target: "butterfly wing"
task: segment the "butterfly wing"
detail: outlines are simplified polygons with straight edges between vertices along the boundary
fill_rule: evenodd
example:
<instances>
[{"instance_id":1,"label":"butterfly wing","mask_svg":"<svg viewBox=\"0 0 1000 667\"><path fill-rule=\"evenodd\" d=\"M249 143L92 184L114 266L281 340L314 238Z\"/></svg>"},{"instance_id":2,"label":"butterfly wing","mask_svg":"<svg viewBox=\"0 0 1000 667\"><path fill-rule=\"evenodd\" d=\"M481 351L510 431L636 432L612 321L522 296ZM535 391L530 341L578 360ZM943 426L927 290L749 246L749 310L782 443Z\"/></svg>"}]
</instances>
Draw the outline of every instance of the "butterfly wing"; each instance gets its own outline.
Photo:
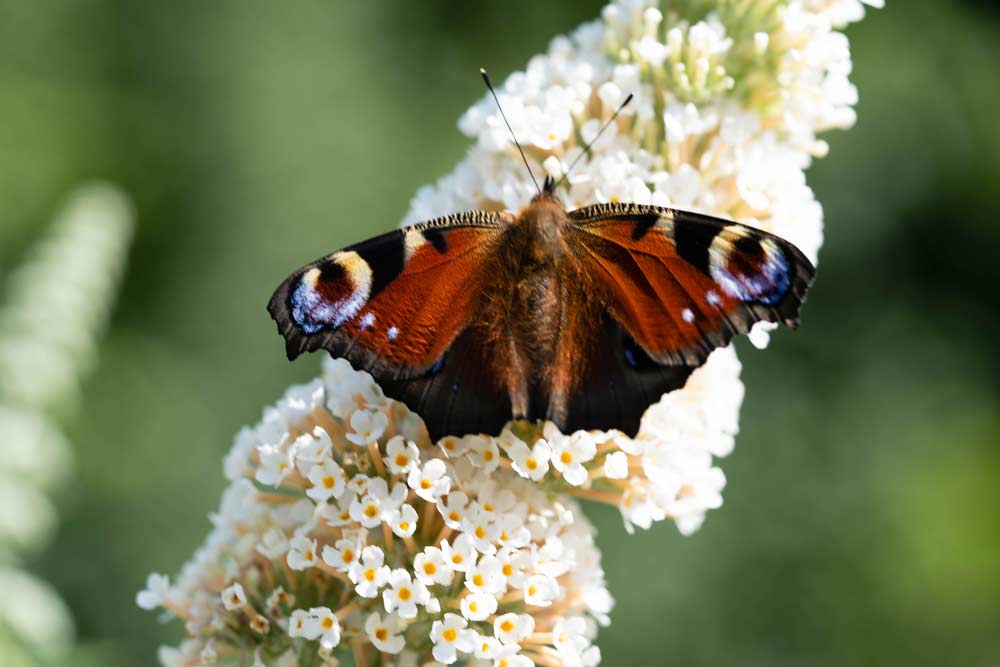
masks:
<instances>
[{"instance_id":1,"label":"butterfly wing","mask_svg":"<svg viewBox=\"0 0 1000 667\"><path fill-rule=\"evenodd\" d=\"M676 366L699 366L715 348L726 345L735 335L748 332L754 323L761 321L782 323L796 328L799 311L815 273L813 266L794 245L772 234L738 223L685 211L628 204L604 204L571 211L568 240L611 315L657 364Z\"/></svg>"},{"instance_id":2,"label":"butterfly wing","mask_svg":"<svg viewBox=\"0 0 1000 667\"><path fill-rule=\"evenodd\" d=\"M507 212L474 211L441 218L379 236L318 259L295 272L277 288L267 308L286 341L286 354L292 360L304 351L324 349L371 373L378 381L419 378L432 370L475 313L486 276L482 266L513 218Z\"/></svg>"}]
</instances>

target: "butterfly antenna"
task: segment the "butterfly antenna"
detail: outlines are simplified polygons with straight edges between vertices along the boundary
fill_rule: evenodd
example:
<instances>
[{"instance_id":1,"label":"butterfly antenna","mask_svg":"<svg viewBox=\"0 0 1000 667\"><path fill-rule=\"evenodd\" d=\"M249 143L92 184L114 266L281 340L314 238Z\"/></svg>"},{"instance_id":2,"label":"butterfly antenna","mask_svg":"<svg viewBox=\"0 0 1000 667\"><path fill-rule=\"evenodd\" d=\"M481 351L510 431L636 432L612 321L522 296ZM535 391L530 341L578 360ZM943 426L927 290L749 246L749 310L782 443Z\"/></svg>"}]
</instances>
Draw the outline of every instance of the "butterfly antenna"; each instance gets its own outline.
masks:
<instances>
[{"instance_id":1,"label":"butterfly antenna","mask_svg":"<svg viewBox=\"0 0 1000 667\"><path fill-rule=\"evenodd\" d=\"M504 113L488 74L484 68L480 68L480 73L489 91L492 95L503 119L509 130L513 141L517 147L534 184L539 193L543 193L534 175L521 145L518 141L507 118Z\"/></svg>"},{"instance_id":2,"label":"butterfly antenna","mask_svg":"<svg viewBox=\"0 0 1000 667\"><path fill-rule=\"evenodd\" d=\"M634 94L630 93L608 120L602 126L592 140L588 143L577 157L573 161L556 183L553 189L558 186L565 180L576 165L584 155L589 153L591 148L605 131L616 119L625 107L632 101Z\"/></svg>"}]
</instances>

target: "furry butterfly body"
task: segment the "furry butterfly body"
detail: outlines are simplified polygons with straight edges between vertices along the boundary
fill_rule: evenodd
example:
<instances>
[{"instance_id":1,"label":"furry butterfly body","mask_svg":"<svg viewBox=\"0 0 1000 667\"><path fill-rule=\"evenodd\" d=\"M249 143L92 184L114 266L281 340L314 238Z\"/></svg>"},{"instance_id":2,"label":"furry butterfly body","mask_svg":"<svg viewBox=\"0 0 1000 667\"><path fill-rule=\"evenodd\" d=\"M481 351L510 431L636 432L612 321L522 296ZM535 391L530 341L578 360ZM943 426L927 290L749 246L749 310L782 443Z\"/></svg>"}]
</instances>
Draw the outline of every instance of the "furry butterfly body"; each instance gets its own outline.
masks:
<instances>
[{"instance_id":1,"label":"furry butterfly body","mask_svg":"<svg viewBox=\"0 0 1000 667\"><path fill-rule=\"evenodd\" d=\"M292 360L304 351L324 349L373 374L387 395L404 402L424 418L432 437L475 432L497 433L510 418L549 419L565 430L617 428L634 435L644 410L664 393L679 388L710 353L761 320L797 326L799 311L815 270L798 249L781 238L738 223L679 210L629 204L603 204L567 212L554 195L551 180L520 213L477 211L449 216L385 234L324 257L295 272L279 286L268 306Z\"/></svg>"}]
</instances>

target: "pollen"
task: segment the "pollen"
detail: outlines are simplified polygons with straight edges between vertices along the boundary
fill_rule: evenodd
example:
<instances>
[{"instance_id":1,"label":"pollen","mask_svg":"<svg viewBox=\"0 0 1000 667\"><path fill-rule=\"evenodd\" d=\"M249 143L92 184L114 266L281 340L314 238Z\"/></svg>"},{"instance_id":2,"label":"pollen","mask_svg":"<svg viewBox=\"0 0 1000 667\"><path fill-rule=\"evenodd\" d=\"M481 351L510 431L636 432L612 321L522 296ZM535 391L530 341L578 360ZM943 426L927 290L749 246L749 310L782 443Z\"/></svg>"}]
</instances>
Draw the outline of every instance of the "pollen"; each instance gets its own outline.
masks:
<instances>
[{"instance_id":1,"label":"pollen","mask_svg":"<svg viewBox=\"0 0 1000 667\"><path fill-rule=\"evenodd\" d=\"M409 588L404 587L398 590L398 595L399 599L403 601L408 601L412 597L412 593Z\"/></svg>"},{"instance_id":2,"label":"pollen","mask_svg":"<svg viewBox=\"0 0 1000 667\"><path fill-rule=\"evenodd\" d=\"M475 574L472 579L473 583L477 586L482 587L485 583L484 577L480 574Z\"/></svg>"},{"instance_id":3,"label":"pollen","mask_svg":"<svg viewBox=\"0 0 1000 667\"><path fill-rule=\"evenodd\" d=\"M402 522L398 525L402 531L406 532L409 530L410 524L409 522Z\"/></svg>"},{"instance_id":4,"label":"pollen","mask_svg":"<svg viewBox=\"0 0 1000 667\"><path fill-rule=\"evenodd\" d=\"M458 554L454 554L451 559L454 564L461 564L464 560L462 556Z\"/></svg>"},{"instance_id":5,"label":"pollen","mask_svg":"<svg viewBox=\"0 0 1000 667\"><path fill-rule=\"evenodd\" d=\"M503 621L500 625L501 631L505 633L509 633L513 631L515 627L513 622L508 619Z\"/></svg>"},{"instance_id":6,"label":"pollen","mask_svg":"<svg viewBox=\"0 0 1000 667\"><path fill-rule=\"evenodd\" d=\"M442 638L449 643L454 642L457 638L457 631L453 628L447 628L442 634Z\"/></svg>"},{"instance_id":7,"label":"pollen","mask_svg":"<svg viewBox=\"0 0 1000 667\"><path fill-rule=\"evenodd\" d=\"M335 484L335 480L333 476L327 476L322 479L323 486L327 489L332 489Z\"/></svg>"},{"instance_id":8,"label":"pollen","mask_svg":"<svg viewBox=\"0 0 1000 667\"><path fill-rule=\"evenodd\" d=\"M488 502L483 504L483 509L488 512L492 512L494 511L494 507L490 502L489 504Z\"/></svg>"},{"instance_id":9,"label":"pollen","mask_svg":"<svg viewBox=\"0 0 1000 667\"><path fill-rule=\"evenodd\" d=\"M511 577L513 573L513 566L509 563L507 563L502 566L502 572L505 577Z\"/></svg>"},{"instance_id":10,"label":"pollen","mask_svg":"<svg viewBox=\"0 0 1000 667\"><path fill-rule=\"evenodd\" d=\"M400 467L405 467L409 462L409 457L404 454L398 454L395 459L396 465Z\"/></svg>"},{"instance_id":11,"label":"pollen","mask_svg":"<svg viewBox=\"0 0 1000 667\"><path fill-rule=\"evenodd\" d=\"M375 576L376 574L374 568L368 568L364 573L364 577L367 581L372 582L375 580Z\"/></svg>"},{"instance_id":12,"label":"pollen","mask_svg":"<svg viewBox=\"0 0 1000 667\"><path fill-rule=\"evenodd\" d=\"M494 456L492 451L490 450L486 450L483 454L483 459L488 462L492 461Z\"/></svg>"},{"instance_id":13,"label":"pollen","mask_svg":"<svg viewBox=\"0 0 1000 667\"><path fill-rule=\"evenodd\" d=\"M448 516L449 516L449 519L456 522L460 520L460 515L455 511L451 511Z\"/></svg>"},{"instance_id":14,"label":"pollen","mask_svg":"<svg viewBox=\"0 0 1000 667\"><path fill-rule=\"evenodd\" d=\"M344 563L349 563L353 562L355 555L351 549L346 549L343 553L341 558Z\"/></svg>"},{"instance_id":15,"label":"pollen","mask_svg":"<svg viewBox=\"0 0 1000 667\"><path fill-rule=\"evenodd\" d=\"M422 490L426 490L430 489L432 485L431 481L425 478L421 480L420 485Z\"/></svg>"},{"instance_id":16,"label":"pollen","mask_svg":"<svg viewBox=\"0 0 1000 667\"><path fill-rule=\"evenodd\" d=\"M436 565L432 562L428 562L423 565L423 569L426 574L432 577L437 571Z\"/></svg>"},{"instance_id":17,"label":"pollen","mask_svg":"<svg viewBox=\"0 0 1000 667\"><path fill-rule=\"evenodd\" d=\"M378 514L378 508L373 504L368 504L364 510L364 514L369 518L375 518Z\"/></svg>"},{"instance_id":18,"label":"pollen","mask_svg":"<svg viewBox=\"0 0 1000 667\"><path fill-rule=\"evenodd\" d=\"M324 629L329 629L333 627L333 618L328 616L323 618L321 624Z\"/></svg>"},{"instance_id":19,"label":"pollen","mask_svg":"<svg viewBox=\"0 0 1000 667\"><path fill-rule=\"evenodd\" d=\"M374 633L376 638L383 642L387 639L388 635L388 631L385 627L376 628Z\"/></svg>"},{"instance_id":20,"label":"pollen","mask_svg":"<svg viewBox=\"0 0 1000 667\"><path fill-rule=\"evenodd\" d=\"M560 456L561 463L568 465L572 463L573 459L572 455L567 451L563 451Z\"/></svg>"},{"instance_id":21,"label":"pollen","mask_svg":"<svg viewBox=\"0 0 1000 667\"><path fill-rule=\"evenodd\" d=\"M526 468L532 471L538 469L538 464L535 458L528 458L525 463Z\"/></svg>"},{"instance_id":22,"label":"pollen","mask_svg":"<svg viewBox=\"0 0 1000 667\"><path fill-rule=\"evenodd\" d=\"M305 561L313 561L315 556L313 550L309 550L305 552L304 557Z\"/></svg>"},{"instance_id":23,"label":"pollen","mask_svg":"<svg viewBox=\"0 0 1000 667\"><path fill-rule=\"evenodd\" d=\"M476 537L480 539L484 539L487 534L484 528L480 525L476 527L475 532Z\"/></svg>"}]
</instances>

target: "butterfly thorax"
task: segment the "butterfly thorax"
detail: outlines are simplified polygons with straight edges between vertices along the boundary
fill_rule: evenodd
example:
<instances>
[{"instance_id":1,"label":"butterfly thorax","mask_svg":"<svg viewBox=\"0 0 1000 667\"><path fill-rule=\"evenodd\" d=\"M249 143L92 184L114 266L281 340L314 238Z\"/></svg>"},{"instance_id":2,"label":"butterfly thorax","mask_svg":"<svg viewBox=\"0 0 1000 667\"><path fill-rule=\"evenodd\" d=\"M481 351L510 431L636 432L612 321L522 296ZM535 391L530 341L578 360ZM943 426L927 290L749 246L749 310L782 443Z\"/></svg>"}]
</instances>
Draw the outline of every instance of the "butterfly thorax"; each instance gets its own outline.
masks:
<instances>
[{"instance_id":1,"label":"butterfly thorax","mask_svg":"<svg viewBox=\"0 0 1000 667\"><path fill-rule=\"evenodd\" d=\"M514 415L537 418L565 411L564 398L571 388L572 369L568 343L574 337L575 324L589 310L580 300L586 292L580 290L580 277L564 235L570 220L564 208L554 197L546 193L538 196L520 212L505 234L499 245L494 268L495 279L487 292L482 322L494 353L485 363L492 365L503 389L509 394Z\"/></svg>"}]
</instances>

